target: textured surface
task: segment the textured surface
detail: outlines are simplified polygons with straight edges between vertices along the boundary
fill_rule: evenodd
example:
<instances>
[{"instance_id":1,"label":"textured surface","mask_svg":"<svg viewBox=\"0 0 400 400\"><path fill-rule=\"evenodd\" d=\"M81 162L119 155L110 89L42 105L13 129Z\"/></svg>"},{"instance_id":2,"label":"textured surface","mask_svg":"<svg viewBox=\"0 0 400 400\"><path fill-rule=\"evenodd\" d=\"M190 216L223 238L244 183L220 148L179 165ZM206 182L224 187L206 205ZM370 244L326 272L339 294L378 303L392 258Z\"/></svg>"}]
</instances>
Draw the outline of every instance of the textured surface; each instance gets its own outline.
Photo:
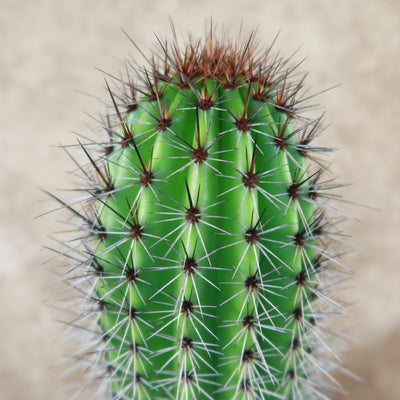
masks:
<instances>
[{"instance_id":1,"label":"textured surface","mask_svg":"<svg viewBox=\"0 0 400 400\"><path fill-rule=\"evenodd\" d=\"M287 1L270 3L250 2L246 7L222 1L213 9L212 2L192 3L174 1L165 9L160 2L141 2L132 13L131 2L123 1L111 6L111 2L87 2L78 8L69 2L24 2L3 1L0 15L2 48L8 49L1 57L0 77L3 96L6 100L1 110L2 143L1 173L1 244L5 257L1 270L1 316L6 322L1 325L1 359L2 399L64 399L68 397L55 378L60 368L53 365L67 347L54 339L59 328L42 302L55 290L45 286L56 277L38 265L45 255L38 252L39 244L46 242L46 234L57 229L51 219L34 221L32 217L47 208L50 203L40 204L43 198L35 187L66 187L59 180L70 161L60 152L48 147L57 142L70 143L69 130L85 131L81 110L96 111L98 104L72 91L81 90L103 96L101 73L93 72L93 65L112 72L120 68L112 57L120 58L132 49L118 28L124 27L144 49L150 49L153 31L164 33L168 31L167 15L172 15L180 30L202 30L204 21L197 20L199 16L206 18L212 13L216 22L222 21L233 32L243 16L246 29L259 24L259 37L267 44L281 27L279 46L286 54L302 44L299 57L308 56L304 68L310 70L309 82L313 88L329 87L339 82L342 86L320 97L328 111L327 120L332 121L327 141L342 150L335 154L335 172L356 185L346 190L346 198L381 208L380 213L352 207L352 211L364 224L350 224L348 232L355 237L353 243L367 253L348 257L348 263L359 277L343 295L351 302L357 302L349 309L351 333L359 340L344 359L350 368L366 379L366 383L349 382L349 399L393 399L395 377L399 362L394 333L399 326L396 260L397 241L395 228L399 223L396 171L399 167L393 139L398 131L398 77L394 74L398 67L398 10L393 2L357 1L310 1L302 5ZM265 25L266 15L273 15L271 22Z\"/></svg>"},{"instance_id":2,"label":"textured surface","mask_svg":"<svg viewBox=\"0 0 400 400\"><path fill-rule=\"evenodd\" d=\"M334 339L322 339L325 313L339 311L330 297L330 285L344 271L329 245L331 233L338 229L334 218L328 215L325 195L329 190L320 175L326 173L319 158L330 149L320 149L315 142L322 119L306 120L307 104L301 93L302 78L293 79L293 67L270 52L260 53L252 41L230 42L208 32L207 37L182 48L169 41L167 52L145 73L140 70L137 80L146 82L145 88L129 86L128 95L121 98L119 81L113 94L107 85L113 106L107 117L107 134L95 146L90 142L83 146L92 174L81 167L85 179L93 186L73 208L82 214L83 227L78 236L90 231L82 249L75 246L68 256L79 257L76 279L73 272L66 276L93 300L86 304L92 319L101 321L89 343L94 341L95 363L102 375L106 366L117 397L139 398L137 392L149 398L202 398L217 399L268 398L270 393L290 398L311 398L312 390L325 393L316 365L328 373L332 368L324 348L330 343L335 349ZM87 330L86 316L83 312L83 333ZM95 218L88 210L95 205Z\"/></svg>"}]
</instances>

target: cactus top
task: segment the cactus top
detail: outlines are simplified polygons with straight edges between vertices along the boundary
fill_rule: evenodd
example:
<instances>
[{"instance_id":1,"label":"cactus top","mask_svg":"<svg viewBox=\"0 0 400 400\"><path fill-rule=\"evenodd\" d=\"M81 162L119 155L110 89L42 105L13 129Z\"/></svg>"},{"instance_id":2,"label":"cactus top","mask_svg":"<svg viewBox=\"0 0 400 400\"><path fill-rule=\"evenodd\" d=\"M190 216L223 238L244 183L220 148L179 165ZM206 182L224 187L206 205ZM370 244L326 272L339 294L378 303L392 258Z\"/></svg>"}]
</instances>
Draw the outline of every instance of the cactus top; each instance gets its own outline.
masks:
<instances>
[{"instance_id":1,"label":"cactus top","mask_svg":"<svg viewBox=\"0 0 400 400\"><path fill-rule=\"evenodd\" d=\"M93 380L102 375L101 389L111 399L304 399L323 398L324 385L321 375L329 378L333 363L320 319L336 304L327 297L332 272L338 264L336 256L328 247L333 225L327 214L328 184L319 180L324 166L317 153L329 150L313 145L319 133L321 118L308 119L303 112L307 107L300 95L303 79L293 80L294 70L285 59L272 55L270 48L264 54L257 51L252 37L243 44L217 39L211 32L204 41L192 42L182 50L176 41L163 44L147 70L127 61L127 79L117 79L117 90L109 90L112 107L103 124L108 139L97 142L97 156L90 144L81 145L89 160L91 173L85 172L85 180L91 185L79 215L88 234L82 241L81 254L85 256L77 286L86 299L85 329L92 337L89 342L94 348L87 356L93 364Z\"/></svg>"}]
</instances>

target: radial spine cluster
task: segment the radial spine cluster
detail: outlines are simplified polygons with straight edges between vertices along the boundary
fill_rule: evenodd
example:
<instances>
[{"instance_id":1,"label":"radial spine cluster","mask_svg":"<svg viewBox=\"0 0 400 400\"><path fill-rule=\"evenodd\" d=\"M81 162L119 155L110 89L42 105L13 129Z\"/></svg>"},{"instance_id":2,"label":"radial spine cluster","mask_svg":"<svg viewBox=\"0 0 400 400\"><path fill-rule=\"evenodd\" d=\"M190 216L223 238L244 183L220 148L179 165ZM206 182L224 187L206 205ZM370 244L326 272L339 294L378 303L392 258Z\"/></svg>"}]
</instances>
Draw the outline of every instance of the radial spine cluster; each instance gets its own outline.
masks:
<instances>
[{"instance_id":1,"label":"radial spine cluster","mask_svg":"<svg viewBox=\"0 0 400 400\"><path fill-rule=\"evenodd\" d=\"M79 199L71 202L56 199L79 220L79 238L61 252L75 267L66 275L76 297L83 299L74 325L83 344L78 364L90 370L84 387L95 391L95 398L118 399L205 399L216 400L239 399L328 399L336 383L332 373L339 363L335 341L325 323L326 317L341 314L342 306L330 297L331 288L348 272L329 245L338 238L341 215L331 203L336 185L331 179L324 180L325 164L322 157L329 150L314 143L321 131L321 118L306 118L309 98L302 95L303 80L288 60L272 54L271 49L259 52L252 36L243 43L217 37L211 30L203 39L180 46L177 40L159 43L159 48L147 68L140 67L132 60L127 60L125 78L106 77L106 88L109 98L109 110L99 124L106 134L96 141L80 138L78 146L87 165L72 157L85 183Z\"/></svg>"}]
</instances>

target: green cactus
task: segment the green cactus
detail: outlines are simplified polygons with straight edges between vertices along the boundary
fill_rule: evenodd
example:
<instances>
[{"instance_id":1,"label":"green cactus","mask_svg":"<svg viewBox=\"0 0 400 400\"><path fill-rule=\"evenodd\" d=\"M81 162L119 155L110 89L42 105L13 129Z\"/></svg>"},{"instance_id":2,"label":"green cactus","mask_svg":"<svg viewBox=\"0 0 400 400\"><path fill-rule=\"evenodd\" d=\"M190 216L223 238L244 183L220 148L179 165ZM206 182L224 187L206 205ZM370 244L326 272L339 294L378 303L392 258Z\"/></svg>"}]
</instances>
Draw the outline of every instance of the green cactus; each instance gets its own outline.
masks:
<instances>
[{"instance_id":1,"label":"green cactus","mask_svg":"<svg viewBox=\"0 0 400 400\"><path fill-rule=\"evenodd\" d=\"M305 118L306 98L301 98L303 79L292 79L296 69L287 60L272 55L270 49L263 53L256 51L253 37L243 44L217 39L212 31L205 39L190 43L183 49L174 41L164 44L147 69L140 68L132 61L127 62L127 79L114 78L117 88L112 90L106 80L111 110L100 124L107 134L106 139L79 144L88 160L88 168L77 163L87 185L86 195L73 203L60 202L81 219L79 242L63 252L76 265L69 279L85 300L78 325L88 337L79 358L91 367L89 377L96 386L96 393L110 399L327 399L335 381L331 374L337 364L334 346L324 325L325 317L341 306L328 296L340 270L346 271L328 245L338 233L336 220L326 214L337 209L328 204L333 183L319 179L325 167L318 154L329 150L313 143L321 131L321 119Z\"/></svg>"}]
</instances>

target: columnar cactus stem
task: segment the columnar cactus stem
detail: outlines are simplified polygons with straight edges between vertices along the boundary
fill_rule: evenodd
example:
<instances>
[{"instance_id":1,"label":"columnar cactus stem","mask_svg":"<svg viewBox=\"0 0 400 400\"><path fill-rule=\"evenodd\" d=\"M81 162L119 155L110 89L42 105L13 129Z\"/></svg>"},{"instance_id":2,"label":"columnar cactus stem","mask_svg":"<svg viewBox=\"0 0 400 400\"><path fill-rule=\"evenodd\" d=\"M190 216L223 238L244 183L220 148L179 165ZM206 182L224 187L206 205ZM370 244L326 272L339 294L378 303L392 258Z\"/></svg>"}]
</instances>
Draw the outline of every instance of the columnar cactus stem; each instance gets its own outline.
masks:
<instances>
[{"instance_id":1,"label":"columnar cactus stem","mask_svg":"<svg viewBox=\"0 0 400 400\"><path fill-rule=\"evenodd\" d=\"M69 249L70 258L78 261L80 273L72 283L85 297L86 305L82 317L84 330L92 336L85 348L94 346L84 359L91 364L93 381L101 381L98 392L110 399L327 399L335 355L321 321L324 316L340 305L328 297L335 273L344 268L328 245L337 227L327 212L336 209L328 205L331 183L320 181L323 164L315 154L330 150L313 145L320 131L321 119L311 120L304 116L305 100L300 98L303 80L292 83L293 68L284 59L256 52L252 37L243 45L218 40L211 32L203 41L192 42L182 50L176 41L165 45L146 71L128 61L127 70L136 74L137 86L130 79L116 81L121 86L113 92L106 81L112 109L103 125L108 138L96 144L99 151L96 155L91 144L79 144L89 162L89 169L79 167L90 186L82 203L83 209L61 202L83 221L80 230L87 231L79 245Z\"/></svg>"}]
</instances>

